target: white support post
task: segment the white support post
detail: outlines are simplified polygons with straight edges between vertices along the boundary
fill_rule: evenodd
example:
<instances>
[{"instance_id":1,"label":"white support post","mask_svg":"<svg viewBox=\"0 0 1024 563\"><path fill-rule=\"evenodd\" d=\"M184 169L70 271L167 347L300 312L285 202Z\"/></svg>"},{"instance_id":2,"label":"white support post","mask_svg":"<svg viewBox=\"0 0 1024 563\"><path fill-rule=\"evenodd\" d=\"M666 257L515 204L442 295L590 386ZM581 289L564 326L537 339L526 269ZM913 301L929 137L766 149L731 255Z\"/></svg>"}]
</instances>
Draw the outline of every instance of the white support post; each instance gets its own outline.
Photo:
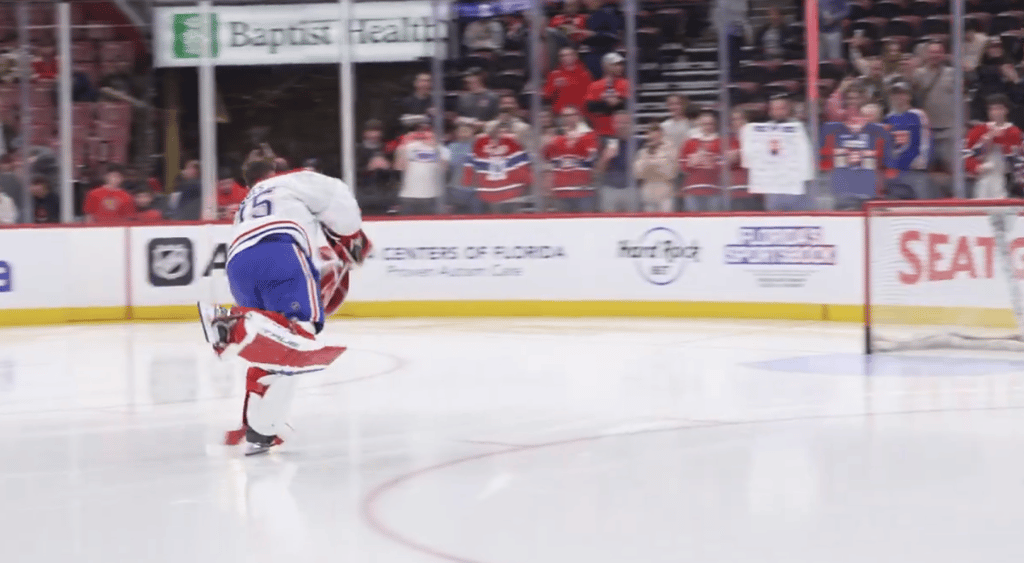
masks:
<instances>
[{"instance_id":1,"label":"white support post","mask_svg":"<svg viewBox=\"0 0 1024 563\"><path fill-rule=\"evenodd\" d=\"M215 220L217 216L216 185L217 181L217 118L215 98L215 69L212 51L217 32L212 25L212 4L210 0L200 0L199 6L202 34L202 48L199 66L199 108L201 207L201 219L205 221Z\"/></svg>"},{"instance_id":2,"label":"white support post","mask_svg":"<svg viewBox=\"0 0 1024 563\"><path fill-rule=\"evenodd\" d=\"M19 2L16 8L16 17L18 29L19 49L20 102L21 106L20 127L20 135L21 177L23 188L21 201L16 202L19 219L24 222L33 222L32 200L28 187L31 180L31 165L29 159L29 150L32 145L32 133L31 78L32 74L29 20L29 6L27 2Z\"/></svg>"},{"instance_id":3,"label":"white support post","mask_svg":"<svg viewBox=\"0 0 1024 563\"><path fill-rule=\"evenodd\" d=\"M952 4L951 8L952 16L951 20L952 28L952 64L954 72L954 106L953 111L954 121L952 129L952 167L953 195L958 198L967 198L967 193L963 156L965 133L964 83L963 54L963 45L965 0L950 0Z\"/></svg>"},{"instance_id":4,"label":"white support post","mask_svg":"<svg viewBox=\"0 0 1024 563\"><path fill-rule=\"evenodd\" d=\"M353 83L355 79L353 64L353 43L351 39L351 0L338 0L339 17L341 36L339 43L340 54L339 77L339 112L341 135L341 166L343 173L343 181L354 190L356 189L356 173L354 108L355 104Z\"/></svg>"},{"instance_id":5,"label":"white support post","mask_svg":"<svg viewBox=\"0 0 1024 563\"><path fill-rule=\"evenodd\" d=\"M58 83L60 159L60 184L59 189L61 223L72 223L74 214L74 200L73 183L75 174L73 148L73 104L72 91L73 87L71 33L71 4L66 0L56 5L59 56Z\"/></svg>"}]
</instances>

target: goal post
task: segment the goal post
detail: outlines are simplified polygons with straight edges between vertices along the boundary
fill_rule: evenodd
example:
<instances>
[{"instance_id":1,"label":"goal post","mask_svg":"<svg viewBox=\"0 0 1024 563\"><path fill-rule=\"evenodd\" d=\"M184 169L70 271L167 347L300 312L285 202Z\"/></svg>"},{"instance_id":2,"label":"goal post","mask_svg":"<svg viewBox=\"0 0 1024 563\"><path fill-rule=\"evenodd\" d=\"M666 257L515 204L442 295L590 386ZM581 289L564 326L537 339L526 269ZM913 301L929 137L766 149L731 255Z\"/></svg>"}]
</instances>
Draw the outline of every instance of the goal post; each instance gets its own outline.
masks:
<instances>
[{"instance_id":1,"label":"goal post","mask_svg":"<svg viewBox=\"0 0 1024 563\"><path fill-rule=\"evenodd\" d=\"M936 200L932 201L872 201L865 206L865 281L864 320L865 348L868 353L931 349L966 349L1024 351L1024 301L1021 287L1024 269L1024 200Z\"/></svg>"}]
</instances>

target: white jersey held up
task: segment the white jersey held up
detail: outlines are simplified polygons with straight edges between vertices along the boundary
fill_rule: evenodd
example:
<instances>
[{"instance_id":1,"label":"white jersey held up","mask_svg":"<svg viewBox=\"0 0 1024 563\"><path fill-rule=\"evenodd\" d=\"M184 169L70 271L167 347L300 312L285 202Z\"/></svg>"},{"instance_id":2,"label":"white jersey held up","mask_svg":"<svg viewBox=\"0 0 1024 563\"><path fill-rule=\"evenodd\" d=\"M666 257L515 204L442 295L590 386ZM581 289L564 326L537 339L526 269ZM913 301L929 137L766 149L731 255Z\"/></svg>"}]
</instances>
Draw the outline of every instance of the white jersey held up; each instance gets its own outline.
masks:
<instances>
[{"instance_id":1,"label":"white jersey held up","mask_svg":"<svg viewBox=\"0 0 1024 563\"><path fill-rule=\"evenodd\" d=\"M807 133L802 123L792 121L787 122L749 123L742 128L740 138L742 165L749 170L748 189L749 193L803 195L806 191L805 183L813 178L813 156Z\"/></svg>"},{"instance_id":2,"label":"white jersey held up","mask_svg":"<svg viewBox=\"0 0 1024 563\"><path fill-rule=\"evenodd\" d=\"M352 235L361 229L361 212L351 189L343 181L312 171L301 170L277 175L266 179L253 186L240 206L235 218L231 245L228 254L228 262L237 253L254 245L267 236L280 234L289 235L308 256L315 257L314 249L321 238L322 226L339 235Z\"/></svg>"}]
</instances>

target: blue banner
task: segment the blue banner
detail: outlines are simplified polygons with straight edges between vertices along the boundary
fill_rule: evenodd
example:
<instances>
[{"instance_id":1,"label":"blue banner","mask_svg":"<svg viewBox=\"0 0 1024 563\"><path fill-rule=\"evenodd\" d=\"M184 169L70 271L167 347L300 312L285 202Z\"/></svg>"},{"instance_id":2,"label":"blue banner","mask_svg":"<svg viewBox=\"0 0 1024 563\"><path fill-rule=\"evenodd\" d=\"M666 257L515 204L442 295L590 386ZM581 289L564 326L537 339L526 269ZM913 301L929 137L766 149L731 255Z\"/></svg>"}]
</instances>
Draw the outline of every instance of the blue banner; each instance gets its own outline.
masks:
<instances>
[{"instance_id":1,"label":"blue banner","mask_svg":"<svg viewBox=\"0 0 1024 563\"><path fill-rule=\"evenodd\" d=\"M506 14L527 12L531 9L531 4L530 0L500 0L493 2L471 3L459 3L454 5L455 10L460 18L487 18Z\"/></svg>"}]
</instances>

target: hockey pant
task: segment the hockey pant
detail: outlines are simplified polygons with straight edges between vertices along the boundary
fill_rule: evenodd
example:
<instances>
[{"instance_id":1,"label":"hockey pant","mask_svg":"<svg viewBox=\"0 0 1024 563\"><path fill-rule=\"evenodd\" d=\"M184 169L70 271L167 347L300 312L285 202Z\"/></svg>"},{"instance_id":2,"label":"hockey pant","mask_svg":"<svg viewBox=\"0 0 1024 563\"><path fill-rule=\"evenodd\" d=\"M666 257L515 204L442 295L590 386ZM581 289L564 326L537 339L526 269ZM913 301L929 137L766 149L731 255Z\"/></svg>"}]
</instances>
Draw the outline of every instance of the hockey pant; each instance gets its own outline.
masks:
<instances>
[{"instance_id":1,"label":"hockey pant","mask_svg":"<svg viewBox=\"0 0 1024 563\"><path fill-rule=\"evenodd\" d=\"M248 308L234 307L228 315L238 318L232 327L228 341L220 352L222 358L238 356L252 365L247 371L245 397L243 405L242 428L227 433L225 443L232 445L239 443L244 437L246 427L266 436L277 436L285 425L295 393L297 374L309 373L325 369L345 351L344 347L328 346L317 340L308 323L301 323L285 318L280 314Z\"/></svg>"}]
</instances>

